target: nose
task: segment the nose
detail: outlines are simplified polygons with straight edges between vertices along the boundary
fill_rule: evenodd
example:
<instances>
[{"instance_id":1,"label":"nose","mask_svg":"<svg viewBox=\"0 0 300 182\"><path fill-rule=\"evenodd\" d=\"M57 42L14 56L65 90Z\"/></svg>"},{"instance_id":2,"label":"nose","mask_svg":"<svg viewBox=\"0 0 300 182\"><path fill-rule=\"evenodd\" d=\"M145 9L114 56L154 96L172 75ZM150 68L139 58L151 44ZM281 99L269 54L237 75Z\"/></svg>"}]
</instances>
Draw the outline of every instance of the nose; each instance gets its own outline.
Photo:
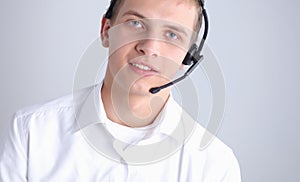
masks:
<instances>
[{"instance_id":1,"label":"nose","mask_svg":"<svg viewBox=\"0 0 300 182\"><path fill-rule=\"evenodd\" d=\"M159 40L151 39L147 39L139 41L137 45L136 46L136 50L141 54L148 56L158 57L160 55L161 43Z\"/></svg>"}]
</instances>

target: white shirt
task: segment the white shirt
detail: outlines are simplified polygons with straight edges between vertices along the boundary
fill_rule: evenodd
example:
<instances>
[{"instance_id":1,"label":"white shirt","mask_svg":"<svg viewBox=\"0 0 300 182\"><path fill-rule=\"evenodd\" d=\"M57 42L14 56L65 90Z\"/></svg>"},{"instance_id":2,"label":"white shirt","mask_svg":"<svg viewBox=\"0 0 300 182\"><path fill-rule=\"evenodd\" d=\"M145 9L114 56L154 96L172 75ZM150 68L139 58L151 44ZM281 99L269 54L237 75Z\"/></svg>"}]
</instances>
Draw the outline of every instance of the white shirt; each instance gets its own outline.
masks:
<instances>
[{"instance_id":1,"label":"white shirt","mask_svg":"<svg viewBox=\"0 0 300 182\"><path fill-rule=\"evenodd\" d=\"M215 182L223 181L240 182L240 172L238 163L231 149L215 137L204 150L200 148L200 141L207 131L188 116L174 100L170 97L165 107L153 124L142 128L135 129L116 124L107 118L102 104L102 100L99 93L101 85L97 85L82 90L72 95L66 96L44 104L21 110L16 113L5 138L0 145L0 181L34 181L81 181L85 182L94 181L114 181L118 182L127 181L152 181L172 181L192 181Z\"/></svg>"}]
</instances>

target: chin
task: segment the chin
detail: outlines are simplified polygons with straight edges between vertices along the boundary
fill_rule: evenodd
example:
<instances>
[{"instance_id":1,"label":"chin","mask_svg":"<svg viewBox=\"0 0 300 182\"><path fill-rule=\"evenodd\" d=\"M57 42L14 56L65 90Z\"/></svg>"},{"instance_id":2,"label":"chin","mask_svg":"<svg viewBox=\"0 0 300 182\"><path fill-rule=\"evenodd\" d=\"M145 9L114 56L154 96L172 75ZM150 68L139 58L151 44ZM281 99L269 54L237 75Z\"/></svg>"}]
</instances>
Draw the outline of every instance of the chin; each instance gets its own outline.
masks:
<instances>
[{"instance_id":1,"label":"chin","mask_svg":"<svg viewBox=\"0 0 300 182\"><path fill-rule=\"evenodd\" d=\"M130 89L129 93L133 95L145 96L150 94L149 90L151 87L147 84L142 83L144 84L142 84L136 83L132 85Z\"/></svg>"}]
</instances>

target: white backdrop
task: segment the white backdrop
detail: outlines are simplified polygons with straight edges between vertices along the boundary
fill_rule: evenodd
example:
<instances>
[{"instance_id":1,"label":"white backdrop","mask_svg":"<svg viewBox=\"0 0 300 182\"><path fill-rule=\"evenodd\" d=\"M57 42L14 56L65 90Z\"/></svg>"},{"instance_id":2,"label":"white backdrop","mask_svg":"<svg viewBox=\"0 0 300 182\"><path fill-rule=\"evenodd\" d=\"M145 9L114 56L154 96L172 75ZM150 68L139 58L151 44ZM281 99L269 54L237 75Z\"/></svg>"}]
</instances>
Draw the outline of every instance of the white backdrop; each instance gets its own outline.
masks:
<instances>
[{"instance_id":1,"label":"white backdrop","mask_svg":"<svg viewBox=\"0 0 300 182\"><path fill-rule=\"evenodd\" d=\"M233 149L240 163L243 181L256 182L275 181L300 181L298 165L300 161L300 146L298 129L300 129L299 95L300 89L299 82L300 74L298 70L300 66L298 55L299 51L300 13L300 2L296 0L288 0L284 1L276 0L256 0L248 1L228 0L224 1L210 0L206 2L210 20L210 29L208 44L218 58L222 67L227 86L226 111L222 127L217 136ZM48 100L71 92L74 73L77 64L81 56L90 43L98 37L101 16L109 1L92 0L84 1L75 0L17 1L0 0L0 20L1 24L0 35L0 81L1 85L0 104L0 135L4 130L12 115L16 110L26 106L44 102Z\"/></svg>"}]
</instances>

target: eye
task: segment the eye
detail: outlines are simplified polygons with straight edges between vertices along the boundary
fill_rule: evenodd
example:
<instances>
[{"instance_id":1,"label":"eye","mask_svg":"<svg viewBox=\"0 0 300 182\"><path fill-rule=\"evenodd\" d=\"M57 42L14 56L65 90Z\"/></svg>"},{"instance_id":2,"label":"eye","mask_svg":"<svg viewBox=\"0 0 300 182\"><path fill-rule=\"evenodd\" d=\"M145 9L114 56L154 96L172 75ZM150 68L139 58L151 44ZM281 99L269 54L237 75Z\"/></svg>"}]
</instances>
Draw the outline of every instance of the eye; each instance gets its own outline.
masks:
<instances>
[{"instance_id":1,"label":"eye","mask_svg":"<svg viewBox=\"0 0 300 182\"><path fill-rule=\"evenodd\" d=\"M129 25L134 27L137 28L142 28L142 23L140 21L136 20L132 20L128 21L128 23Z\"/></svg>"},{"instance_id":2,"label":"eye","mask_svg":"<svg viewBox=\"0 0 300 182\"><path fill-rule=\"evenodd\" d=\"M177 33L171 32L167 32L167 37L173 40L178 40L179 39L179 35L175 34Z\"/></svg>"}]
</instances>

